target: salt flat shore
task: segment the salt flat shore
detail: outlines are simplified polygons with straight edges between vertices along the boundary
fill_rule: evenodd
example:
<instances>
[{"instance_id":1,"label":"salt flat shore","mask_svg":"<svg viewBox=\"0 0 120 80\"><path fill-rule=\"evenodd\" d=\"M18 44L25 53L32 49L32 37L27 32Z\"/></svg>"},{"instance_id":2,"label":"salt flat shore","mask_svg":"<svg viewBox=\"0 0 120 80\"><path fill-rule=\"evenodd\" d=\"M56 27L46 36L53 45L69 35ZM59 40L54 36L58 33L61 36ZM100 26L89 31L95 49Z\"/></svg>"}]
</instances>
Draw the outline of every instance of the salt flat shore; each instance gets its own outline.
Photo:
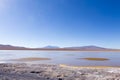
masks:
<instances>
[{"instance_id":1,"label":"salt flat shore","mask_svg":"<svg viewBox=\"0 0 120 80\"><path fill-rule=\"evenodd\" d=\"M25 63L18 64L14 64L9 63L5 64L0 64L0 80L120 80L120 68L118 67L78 67L62 65L58 65L44 64L23 64Z\"/></svg>"}]
</instances>

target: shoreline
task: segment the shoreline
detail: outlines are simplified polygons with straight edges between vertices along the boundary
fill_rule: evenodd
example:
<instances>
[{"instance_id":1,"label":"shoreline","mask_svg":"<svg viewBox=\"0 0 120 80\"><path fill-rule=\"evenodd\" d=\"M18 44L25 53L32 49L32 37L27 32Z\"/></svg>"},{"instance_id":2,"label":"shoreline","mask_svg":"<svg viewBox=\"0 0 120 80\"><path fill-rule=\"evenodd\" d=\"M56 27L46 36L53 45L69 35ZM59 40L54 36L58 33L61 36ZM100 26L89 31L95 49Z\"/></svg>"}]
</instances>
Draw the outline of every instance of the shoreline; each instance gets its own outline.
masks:
<instances>
[{"instance_id":1,"label":"shoreline","mask_svg":"<svg viewBox=\"0 0 120 80\"><path fill-rule=\"evenodd\" d=\"M120 52L120 50L0 50L1 51L42 51L55 52Z\"/></svg>"},{"instance_id":2,"label":"shoreline","mask_svg":"<svg viewBox=\"0 0 120 80\"><path fill-rule=\"evenodd\" d=\"M58 64L62 67L71 68L79 69L80 68L84 68L95 69L99 69L112 68L120 68L120 66L76 66L63 64Z\"/></svg>"},{"instance_id":3,"label":"shoreline","mask_svg":"<svg viewBox=\"0 0 120 80\"><path fill-rule=\"evenodd\" d=\"M120 67L101 66L92 66L94 67L90 66L70 66L62 64L58 65L52 64L34 64L18 63L4 63L0 64L0 79L5 80L14 80L12 79L17 80L114 80L114 79L116 80L120 80Z\"/></svg>"}]
</instances>

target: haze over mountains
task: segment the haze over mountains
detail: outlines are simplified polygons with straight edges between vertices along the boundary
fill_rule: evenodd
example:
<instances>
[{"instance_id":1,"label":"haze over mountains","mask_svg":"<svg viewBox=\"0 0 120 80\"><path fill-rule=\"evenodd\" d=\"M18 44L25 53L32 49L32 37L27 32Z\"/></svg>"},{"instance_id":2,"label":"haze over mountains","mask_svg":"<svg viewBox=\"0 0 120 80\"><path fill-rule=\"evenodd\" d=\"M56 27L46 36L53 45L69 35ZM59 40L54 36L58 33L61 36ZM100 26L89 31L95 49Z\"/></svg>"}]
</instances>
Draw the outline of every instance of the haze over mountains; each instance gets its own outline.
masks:
<instances>
[{"instance_id":1,"label":"haze over mountains","mask_svg":"<svg viewBox=\"0 0 120 80\"><path fill-rule=\"evenodd\" d=\"M40 48L30 48L17 46L7 45L0 44L0 50L58 50L63 51L61 50L65 51L63 50L68 51L120 51L120 49L112 49L100 47L92 45L91 46L87 46L75 47L65 47L61 48L57 46L49 46L51 45Z\"/></svg>"}]
</instances>

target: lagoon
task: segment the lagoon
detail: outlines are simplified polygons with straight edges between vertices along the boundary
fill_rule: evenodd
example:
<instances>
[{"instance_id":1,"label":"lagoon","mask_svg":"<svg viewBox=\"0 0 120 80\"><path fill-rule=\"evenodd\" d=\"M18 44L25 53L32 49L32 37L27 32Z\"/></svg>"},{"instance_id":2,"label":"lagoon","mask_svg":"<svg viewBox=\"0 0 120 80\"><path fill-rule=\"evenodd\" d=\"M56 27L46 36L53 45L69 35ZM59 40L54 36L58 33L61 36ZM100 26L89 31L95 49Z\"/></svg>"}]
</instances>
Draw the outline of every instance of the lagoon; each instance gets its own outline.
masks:
<instances>
[{"instance_id":1,"label":"lagoon","mask_svg":"<svg viewBox=\"0 0 120 80\"><path fill-rule=\"evenodd\" d=\"M30 63L35 64L33 63L37 64L35 63L44 64L63 64L75 66L120 66L120 52L83 52L75 51L77 52L69 51L37 51L21 50L1 50L0 53L0 63ZM84 58L93 58L97 59L95 58L101 59L99 58L104 58L107 60L92 60L82 59Z\"/></svg>"}]
</instances>

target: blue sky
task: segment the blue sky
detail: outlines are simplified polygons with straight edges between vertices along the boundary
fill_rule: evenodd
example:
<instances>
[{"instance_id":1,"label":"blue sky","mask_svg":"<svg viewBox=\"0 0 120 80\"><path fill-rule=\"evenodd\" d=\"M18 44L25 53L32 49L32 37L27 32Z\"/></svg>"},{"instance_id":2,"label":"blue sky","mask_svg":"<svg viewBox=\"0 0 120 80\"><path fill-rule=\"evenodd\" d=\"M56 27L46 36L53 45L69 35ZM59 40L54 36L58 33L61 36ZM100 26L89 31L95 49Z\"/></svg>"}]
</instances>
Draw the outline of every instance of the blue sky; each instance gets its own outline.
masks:
<instances>
[{"instance_id":1,"label":"blue sky","mask_svg":"<svg viewBox=\"0 0 120 80\"><path fill-rule=\"evenodd\" d=\"M28 47L42 47L48 45L53 45L62 47L73 46L79 46L94 45L111 48L120 48L120 1L118 0L0 0L0 44L9 44Z\"/></svg>"}]
</instances>

